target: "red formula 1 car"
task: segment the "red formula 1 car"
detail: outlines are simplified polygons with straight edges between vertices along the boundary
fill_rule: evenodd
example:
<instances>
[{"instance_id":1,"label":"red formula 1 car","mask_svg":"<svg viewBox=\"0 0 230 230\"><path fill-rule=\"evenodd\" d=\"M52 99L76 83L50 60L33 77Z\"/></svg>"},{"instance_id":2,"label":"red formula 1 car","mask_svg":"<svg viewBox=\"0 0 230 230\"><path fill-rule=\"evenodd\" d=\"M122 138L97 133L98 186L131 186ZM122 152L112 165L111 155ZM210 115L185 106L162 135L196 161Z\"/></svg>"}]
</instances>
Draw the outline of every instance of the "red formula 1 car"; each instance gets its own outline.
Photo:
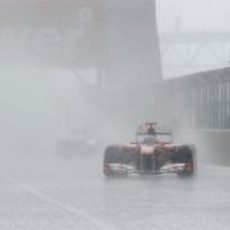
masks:
<instances>
[{"instance_id":1,"label":"red formula 1 car","mask_svg":"<svg viewBox=\"0 0 230 230\"><path fill-rule=\"evenodd\" d=\"M166 131L166 129L159 129L156 123L146 123L145 125L140 127L136 134L136 142L126 145L116 145L108 146L104 152L103 171L106 176L126 175L130 173L147 174L175 173L180 176L190 176L194 174L195 168L194 160L195 156L195 149L193 145L179 145L172 143L172 134L170 131Z\"/></svg>"}]
</instances>

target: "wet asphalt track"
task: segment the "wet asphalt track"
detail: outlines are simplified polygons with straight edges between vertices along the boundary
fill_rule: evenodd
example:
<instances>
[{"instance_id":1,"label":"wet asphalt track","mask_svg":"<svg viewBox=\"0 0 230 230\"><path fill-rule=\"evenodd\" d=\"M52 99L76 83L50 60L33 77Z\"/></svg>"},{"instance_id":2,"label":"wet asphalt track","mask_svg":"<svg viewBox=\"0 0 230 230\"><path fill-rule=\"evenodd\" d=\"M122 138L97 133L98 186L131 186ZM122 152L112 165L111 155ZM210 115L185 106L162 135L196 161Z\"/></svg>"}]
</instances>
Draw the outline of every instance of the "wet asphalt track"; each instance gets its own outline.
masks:
<instances>
[{"instance_id":1,"label":"wet asphalt track","mask_svg":"<svg viewBox=\"0 0 230 230\"><path fill-rule=\"evenodd\" d=\"M116 230L178 230L182 229L211 230L230 230L230 169L213 167L200 167L198 177L191 179L181 179L174 176L158 176L132 177L121 179L106 179L101 172L101 154L95 154L95 156L81 155L70 158L61 158L54 155L40 156L13 157L14 160L1 160L0 197L0 230L83 230L87 229Z\"/></svg>"}]
</instances>

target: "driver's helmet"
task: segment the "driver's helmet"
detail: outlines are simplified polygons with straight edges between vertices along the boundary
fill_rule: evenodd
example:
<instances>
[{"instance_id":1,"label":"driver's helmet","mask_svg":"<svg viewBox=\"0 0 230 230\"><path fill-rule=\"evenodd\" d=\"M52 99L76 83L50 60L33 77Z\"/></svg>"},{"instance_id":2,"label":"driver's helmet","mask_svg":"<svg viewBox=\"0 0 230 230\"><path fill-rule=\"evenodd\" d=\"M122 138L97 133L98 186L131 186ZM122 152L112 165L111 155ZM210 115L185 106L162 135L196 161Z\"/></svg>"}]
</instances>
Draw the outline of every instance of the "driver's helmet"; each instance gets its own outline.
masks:
<instances>
[{"instance_id":1,"label":"driver's helmet","mask_svg":"<svg viewBox=\"0 0 230 230\"><path fill-rule=\"evenodd\" d=\"M155 136L156 134L155 128L154 128L152 124L147 128L147 132L149 136L150 135Z\"/></svg>"}]
</instances>

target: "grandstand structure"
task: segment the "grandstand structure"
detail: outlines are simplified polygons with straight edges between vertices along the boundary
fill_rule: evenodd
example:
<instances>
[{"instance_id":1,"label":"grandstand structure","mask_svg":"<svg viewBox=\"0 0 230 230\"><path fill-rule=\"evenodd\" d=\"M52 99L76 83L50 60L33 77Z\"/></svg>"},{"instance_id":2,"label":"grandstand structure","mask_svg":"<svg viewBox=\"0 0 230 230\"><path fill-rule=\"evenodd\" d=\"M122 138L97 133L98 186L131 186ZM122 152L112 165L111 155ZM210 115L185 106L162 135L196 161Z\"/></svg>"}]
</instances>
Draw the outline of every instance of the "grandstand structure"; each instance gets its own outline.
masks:
<instances>
[{"instance_id":1,"label":"grandstand structure","mask_svg":"<svg viewBox=\"0 0 230 230\"><path fill-rule=\"evenodd\" d=\"M5 61L7 56L8 62L12 62L13 58L17 64L19 59L28 61L49 68L54 68L71 70L75 73L81 70L94 70L98 84L105 83L107 87L124 88L131 86L135 87L141 84L149 84L155 81L162 80L161 71L160 52L159 50L155 0L112 0L108 1L102 0L33 0L2 0L0 3L0 58Z\"/></svg>"}]
</instances>

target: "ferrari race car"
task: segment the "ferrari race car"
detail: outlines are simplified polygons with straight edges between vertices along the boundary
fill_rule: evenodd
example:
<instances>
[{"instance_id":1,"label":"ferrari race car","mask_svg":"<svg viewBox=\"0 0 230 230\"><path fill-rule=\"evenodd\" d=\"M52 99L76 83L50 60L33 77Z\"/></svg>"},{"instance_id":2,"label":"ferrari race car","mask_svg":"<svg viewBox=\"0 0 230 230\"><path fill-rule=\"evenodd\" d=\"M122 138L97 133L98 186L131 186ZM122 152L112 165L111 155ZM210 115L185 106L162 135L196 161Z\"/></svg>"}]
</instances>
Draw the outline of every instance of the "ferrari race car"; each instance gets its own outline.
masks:
<instances>
[{"instance_id":1,"label":"ferrari race car","mask_svg":"<svg viewBox=\"0 0 230 230\"><path fill-rule=\"evenodd\" d=\"M106 176L127 175L131 173L144 174L151 174L174 173L180 176L190 176L194 174L195 168L195 149L193 145L180 145L172 143L172 132L162 128L158 128L156 123L146 123L145 125L140 127L137 131L136 136L136 142L126 145L114 145L108 146L105 150L104 154L103 167L103 171Z\"/></svg>"}]
</instances>

